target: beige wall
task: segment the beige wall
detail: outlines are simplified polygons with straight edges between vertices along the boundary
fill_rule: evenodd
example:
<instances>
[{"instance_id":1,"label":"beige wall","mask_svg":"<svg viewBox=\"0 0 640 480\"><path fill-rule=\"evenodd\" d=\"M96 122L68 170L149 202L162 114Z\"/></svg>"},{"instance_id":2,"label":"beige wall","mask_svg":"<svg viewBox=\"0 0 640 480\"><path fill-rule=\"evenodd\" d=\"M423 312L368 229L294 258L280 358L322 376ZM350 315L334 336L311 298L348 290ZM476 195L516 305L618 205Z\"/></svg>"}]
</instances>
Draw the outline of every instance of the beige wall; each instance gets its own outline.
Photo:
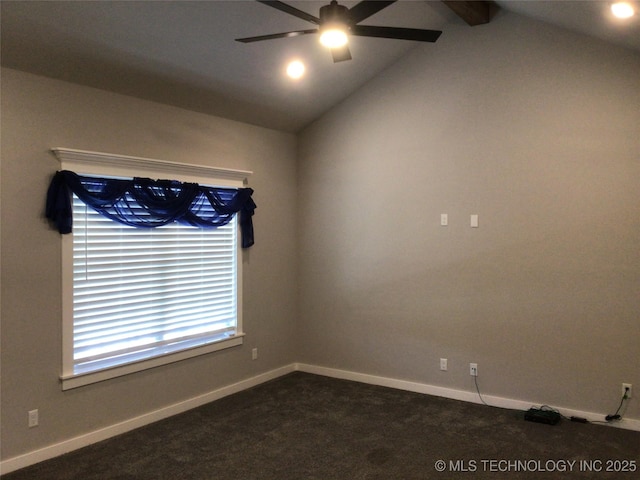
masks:
<instances>
[{"instance_id":1,"label":"beige wall","mask_svg":"<svg viewBox=\"0 0 640 480\"><path fill-rule=\"evenodd\" d=\"M1 390L2 459L6 459L141 415L294 362L293 337L295 316L295 154L295 136L14 71L2 69L1 259L2 263ZM44 202L48 181L60 164L49 151L50 147L64 147L254 171L249 180L258 208L254 218L256 245L244 254L244 329L247 335L243 346L62 393L58 379L61 367L61 309L60 236L44 221ZM39 408L40 427L27 429L27 410ZM259 360L251 361L252 347L259 347Z\"/></svg>"},{"instance_id":2,"label":"beige wall","mask_svg":"<svg viewBox=\"0 0 640 480\"><path fill-rule=\"evenodd\" d=\"M436 45L422 45L303 132L299 137L300 333L300 362L407 380L471 392L475 390L468 363L479 363L479 388L488 395L591 412L612 413L619 405L622 382L640 383L640 55L512 15L499 15L489 26L448 28ZM625 413L631 418L640 418L638 394ZM480 228L469 228L470 214L479 214ZM449 371L439 371L440 357L449 359ZM449 227L439 226L441 212L449 214Z\"/></svg>"}]
</instances>

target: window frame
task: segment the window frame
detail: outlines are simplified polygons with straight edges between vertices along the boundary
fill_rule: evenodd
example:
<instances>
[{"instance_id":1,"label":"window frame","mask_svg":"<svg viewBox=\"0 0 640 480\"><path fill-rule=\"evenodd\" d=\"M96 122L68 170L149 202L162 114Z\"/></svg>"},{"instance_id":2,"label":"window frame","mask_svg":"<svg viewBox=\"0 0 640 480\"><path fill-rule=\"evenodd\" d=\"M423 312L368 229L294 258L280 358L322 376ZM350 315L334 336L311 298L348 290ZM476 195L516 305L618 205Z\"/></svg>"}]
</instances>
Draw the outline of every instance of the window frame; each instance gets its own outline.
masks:
<instances>
[{"instance_id":1,"label":"window frame","mask_svg":"<svg viewBox=\"0 0 640 480\"><path fill-rule=\"evenodd\" d=\"M242 317L242 276L243 250L240 244L240 232L236 231L238 240L236 254L237 330L234 336L212 343L93 372L74 374L73 349L73 332L74 328L73 307L73 234L62 235L62 371L60 378L63 391L122 376L233 347L242 345L244 335ZM167 178L184 182L193 182L224 187L243 188L252 172L173 162L162 160L64 148L53 148L52 151L60 162L62 170L71 170L81 174L130 177ZM236 221L236 230L240 227Z\"/></svg>"}]
</instances>

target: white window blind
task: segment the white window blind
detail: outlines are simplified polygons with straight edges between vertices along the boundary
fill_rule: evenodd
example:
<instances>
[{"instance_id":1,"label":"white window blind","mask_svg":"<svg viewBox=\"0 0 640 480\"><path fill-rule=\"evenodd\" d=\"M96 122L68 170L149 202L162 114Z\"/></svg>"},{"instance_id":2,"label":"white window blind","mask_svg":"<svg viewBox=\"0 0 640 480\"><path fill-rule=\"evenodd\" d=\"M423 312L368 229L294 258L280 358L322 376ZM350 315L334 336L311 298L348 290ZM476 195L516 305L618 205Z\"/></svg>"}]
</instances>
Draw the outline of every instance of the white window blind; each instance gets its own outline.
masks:
<instances>
[{"instance_id":1,"label":"white window blind","mask_svg":"<svg viewBox=\"0 0 640 480\"><path fill-rule=\"evenodd\" d=\"M216 229L204 229L176 224L150 229L125 226L102 216L74 196L73 201L73 375L79 375L193 348L233 337L238 333L237 276L237 227L235 219L227 225Z\"/></svg>"}]
</instances>

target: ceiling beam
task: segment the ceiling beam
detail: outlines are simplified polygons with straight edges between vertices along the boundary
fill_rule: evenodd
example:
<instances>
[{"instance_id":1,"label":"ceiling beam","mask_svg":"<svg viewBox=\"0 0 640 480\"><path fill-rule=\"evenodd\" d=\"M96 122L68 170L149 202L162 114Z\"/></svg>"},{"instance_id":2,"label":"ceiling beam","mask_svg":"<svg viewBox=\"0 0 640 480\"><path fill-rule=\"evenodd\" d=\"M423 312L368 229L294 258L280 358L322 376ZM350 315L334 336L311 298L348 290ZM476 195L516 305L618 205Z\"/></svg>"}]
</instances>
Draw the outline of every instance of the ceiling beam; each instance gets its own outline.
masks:
<instances>
[{"instance_id":1,"label":"ceiling beam","mask_svg":"<svg viewBox=\"0 0 640 480\"><path fill-rule=\"evenodd\" d=\"M489 23L492 16L499 7L492 1L486 1L482 0L476 1L468 1L456 0L452 1L442 0L445 5L446 5L469 25L474 26Z\"/></svg>"}]
</instances>

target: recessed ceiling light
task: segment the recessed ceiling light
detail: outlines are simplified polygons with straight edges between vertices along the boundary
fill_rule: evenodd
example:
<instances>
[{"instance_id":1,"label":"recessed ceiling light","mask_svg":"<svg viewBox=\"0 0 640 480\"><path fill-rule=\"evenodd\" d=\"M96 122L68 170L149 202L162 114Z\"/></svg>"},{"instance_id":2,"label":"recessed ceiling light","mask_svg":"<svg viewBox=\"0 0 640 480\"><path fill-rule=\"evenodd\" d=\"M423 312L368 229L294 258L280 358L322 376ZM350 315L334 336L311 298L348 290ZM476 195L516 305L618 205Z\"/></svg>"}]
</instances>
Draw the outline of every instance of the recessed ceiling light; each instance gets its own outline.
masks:
<instances>
[{"instance_id":1,"label":"recessed ceiling light","mask_svg":"<svg viewBox=\"0 0 640 480\"><path fill-rule=\"evenodd\" d=\"M293 79L299 79L304 75L305 71L305 66L302 62L298 60L294 60L289 63L287 67L286 72L289 77Z\"/></svg>"},{"instance_id":2,"label":"recessed ceiling light","mask_svg":"<svg viewBox=\"0 0 640 480\"><path fill-rule=\"evenodd\" d=\"M629 18L633 16L635 12L634 7L630 3L626 2L618 2L611 5L611 10L614 16L618 18L624 19Z\"/></svg>"}]
</instances>

